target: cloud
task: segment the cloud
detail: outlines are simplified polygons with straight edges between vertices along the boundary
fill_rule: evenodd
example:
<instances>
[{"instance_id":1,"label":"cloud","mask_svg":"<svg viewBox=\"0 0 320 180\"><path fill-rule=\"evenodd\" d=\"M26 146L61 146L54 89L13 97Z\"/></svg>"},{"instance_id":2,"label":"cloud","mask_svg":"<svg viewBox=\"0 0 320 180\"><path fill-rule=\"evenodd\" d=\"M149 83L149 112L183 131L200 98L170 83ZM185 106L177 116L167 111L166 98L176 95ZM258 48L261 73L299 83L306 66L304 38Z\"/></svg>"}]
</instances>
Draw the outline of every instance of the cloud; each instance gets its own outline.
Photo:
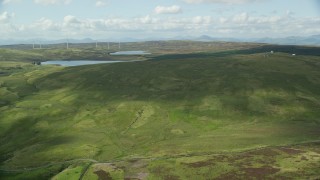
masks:
<instances>
[{"instance_id":1,"label":"cloud","mask_svg":"<svg viewBox=\"0 0 320 180\"><path fill-rule=\"evenodd\" d=\"M41 18L31 23L25 24L13 24L12 18L14 18L14 14L8 12L0 13L0 35L8 37L18 37L22 38L45 37L58 38L65 37L67 33L72 37L77 38L92 37L92 36L101 38L108 37L119 37L124 36L145 37L148 32L150 36L157 37L178 36L182 34L186 36L196 36L205 34L217 37L240 37L244 38L263 37L301 36L305 35L320 34L320 30L317 25L320 24L320 17L304 17L288 16L285 12L269 16L265 16L244 12L237 14L219 17L207 16L182 17L176 16L163 16L149 15L132 18L115 18L111 17L107 18L80 18L72 15L68 15L59 20L53 20L46 18Z\"/></svg>"},{"instance_id":2,"label":"cloud","mask_svg":"<svg viewBox=\"0 0 320 180\"><path fill-rule=\"evenodd\" d=\"M244 12L243 13L236 15L233 17L233 22L238 23L246 23L248 21L249 17L248 13Z\"/></svg>"},{"instance_id":3,"label":"cloud","mask_svg":"<svg viewBox=\"0 0 320 180\"><path fill-rule=\"evenodd\" d=\"M134 21L144 24L154 24L158 22L158 19L156 18L154 18L149 15L139 18L135 18Z\"/></svg>"},{"instance_id":4,"label":"cloud","mask_svg":"<svg viewBox=\"0 0 320 180\"><path fill-rule=\"evenodd\" d=\"M212 18L209 16L197 16L193 18L192 19L192 23L195 24L210 24L212 22Z\"/></svg>"},{"instance_id":5,"label":"cloud","mask_svg":"<svg viewBox=\"0 0 320 180\"><path fill-rule=\"evenodd\" d=\"M107 5L107 2L103 0L97 0L95 4L96 7L103 7Z\"/></svg>"},{"instance_id":6,"label":"cloud","mask_svg":"<svg viewBox=\"0 0 320 180\"><path fill-rule=\"evenodd\" d=\"M59 23L55 23L54 21L47 18L41 18L34 23L26 27L29 29L32 31L32 30L39 31L39 30L44 31L59 31L60 26ZM25 28L24 26L23 28Z\"/></svg>"},{"instance_id":7,"label":"cloud","mask_svg":"<svg viewBox=\"0 0 320 180\"><path fill-rule=\"evenodd\" d=\"M71 3L73 1L71 0L34 0L34 3L38 4L47 5L53 5L60 4L64 4L66 5Z\"/></svg>"},{"instance_id":8,"label":"cloud","mask_svg":"<svg viewBox=\"0 0 320 180\"><path fill-rule=\"evenodd\" d=\"M68 15L64 17L63 22L67 24L76 24L81 22L76 18L76 17L71 15Z\"/></svg>"},{"instance_id":9,"label":"cloud","mask_svg":"<svg viewBox=\"0 0 320 180\"><path fill-rule=\"evenodd\" d=\"M263 1L265 0L182 0L185 2L192 4L207 3L217 3L232 4L238 4L249 3Z\"/></svg>"},{"instance_id":10,"label":"cloud","mask_svg":"<svg viewBox=\"0 0 320 180\"><path fill-rule=\"evenodd\" d=\"M0 3L5 4L3 5L13 3L21 2L21 0L0 0Z\"/></svg>"},{"instance_id":11,"label":"cloud","mask_svg":"<svg viewBox=\"0 0 320 180\"><path fill-rule=\"evenodd\" d=\"M0 22L3 23L9 23L12 18L14 18L15 14L13 13L9 13L5 11L6 12L1 13L0 16Z\"/></svg>"},{"instance_id":12,"label":"cloud","mask_svg":"<svg viewBox=\"0 0 320 180\"><path fill-rule=\"evenodd\" d=\"M174 14L181 13L182 11L180 6L174 5L172 6L157 6L154 11L157 14Z\"/></svg>"}]
</instances>

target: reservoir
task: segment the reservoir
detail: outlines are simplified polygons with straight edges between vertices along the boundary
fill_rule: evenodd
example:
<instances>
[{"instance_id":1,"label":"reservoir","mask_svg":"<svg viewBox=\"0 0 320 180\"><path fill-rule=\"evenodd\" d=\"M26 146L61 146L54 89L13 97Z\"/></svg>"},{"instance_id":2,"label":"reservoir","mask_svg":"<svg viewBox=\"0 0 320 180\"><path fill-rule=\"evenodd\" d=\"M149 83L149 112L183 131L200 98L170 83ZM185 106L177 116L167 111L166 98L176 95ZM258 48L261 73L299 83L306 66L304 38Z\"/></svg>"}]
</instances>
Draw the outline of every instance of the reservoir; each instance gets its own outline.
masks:
<instances>
[{"instance_id":1,"label":"reservoir","mask_svg":"<svg viewBox=\"0 0 320 180\"><path fill-rule=\"evenodd\" d=\"M43 65L52 65L69 66L76 66L87 65L100 64L113 63L130 62L135 62L133 61L99 61L83 60L74 60L70 61L64 60L58 60L54 61L47 61L40 63Z\"/></svg>"},{"instance_id":2,"label":"reservoir","mask_svg":"<svg viewBox=\"0 0 320 180\"><path fill-rule=\"evenodd\" d=\"M147 55L152 54L144 51L117 51L119 52L110 53L110 55Z\"/></svg>"}]
</instances>

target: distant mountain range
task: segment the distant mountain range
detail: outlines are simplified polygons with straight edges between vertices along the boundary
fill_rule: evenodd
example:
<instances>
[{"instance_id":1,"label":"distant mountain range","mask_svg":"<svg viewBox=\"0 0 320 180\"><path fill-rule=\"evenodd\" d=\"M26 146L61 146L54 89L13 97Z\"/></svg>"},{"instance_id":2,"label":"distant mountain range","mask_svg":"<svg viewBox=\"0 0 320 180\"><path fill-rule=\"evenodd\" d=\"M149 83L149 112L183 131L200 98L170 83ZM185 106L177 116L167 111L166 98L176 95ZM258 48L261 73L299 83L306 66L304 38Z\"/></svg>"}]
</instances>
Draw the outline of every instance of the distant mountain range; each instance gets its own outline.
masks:
<instances>
[{"instance_id":1,"label":"distant mountain range","mask_svg":"<svg viewBox=\"0 0 320 180\"><path fill-rule=\"evenodd\" d=\"M305 37L294 36L282 38L267 38L269 37L263 38L250 38L246 39L228 38L216 38L205 35L204 35L195 39L195 40L202 41L218 41L237 42L246 42L265 43L271 44L288 45L311 45L320 46L320 35L316 35Z\"/></svg>"},{"instance_id":2,"label":"distant mountain range","mask_svg":"<svg viewBox=\"0 0 320 180\"><path fill-rule=\"evenodd\" d=\"M150 38L138 39L132 38L126 37L128 38L114 39L101 39L95 40L90 38L80 39L60 39L56 40L38 39L19 40L13 39L0 39L0 45L24 44L34 44L32 43L40 44L38 43L45 44L59 44L68 42L71 43L95 43L96 41L101 42L139 42L144 41L167 40L183 40L206 41L215 41L238 42L243 42L266 43L270 44L289 45L303 45L320 46L320 35L316 35L305 37L297 36L293 36L282 38L271 38L267 37L263 38L222 38L212 37L207 35L203 35L199 37L186 37L162 38Z\"/></svg>"},{"instance_id":3,"label":"distant mountain range","mask_svg":"<svg viewBox=\"0 0 320 180\"><path fill-rule=\"evenodd\" d=\"M255 42L267 43L272 44L290 45L314 45L319 46L320 44L320 35L312 35L314 36L302 37L298 37L294 36L283 38L268 38L256 39Z\"/></svg>"}]
</instances>

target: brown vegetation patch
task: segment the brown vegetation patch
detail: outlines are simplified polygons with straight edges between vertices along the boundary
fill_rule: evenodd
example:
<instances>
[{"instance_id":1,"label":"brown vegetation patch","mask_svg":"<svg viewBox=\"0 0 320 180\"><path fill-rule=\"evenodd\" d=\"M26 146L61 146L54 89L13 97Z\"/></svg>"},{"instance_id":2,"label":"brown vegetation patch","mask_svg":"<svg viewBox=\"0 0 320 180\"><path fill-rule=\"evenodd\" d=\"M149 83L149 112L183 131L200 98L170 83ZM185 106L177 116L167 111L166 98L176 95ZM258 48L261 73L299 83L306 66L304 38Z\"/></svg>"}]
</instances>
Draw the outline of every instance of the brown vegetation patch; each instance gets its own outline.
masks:
<instances>
[{"instance_id":1,"label":"brown vegetation patch","mask_svg":"<svg viewBox=\"0 0 320 180\"><path fill-rule=\"evenodd\" d=\"M276 156L281 154L269 148L264 148L266 149L262 149L250 152L251 155L259 155L271 157L269 156Z\"/></svg>"},{"instance_id":2,"label":"brown vegetation patch","mask_svg":"<svg viewBox=\"0 0 320 180\"><path fill-rule=\"evenodd\" d=\"M248 152L247 153L237 154L236 154L229 158L229 161L233 161L231 162L235 161L239 161L240 160L252 158L254 155Z\"/></svg>"},{"instance_id":3,"label":"brown vegetation patch","mask_svg":"<svg viewBox=\"0 0 320 180\"><path fill-rule=\"evenodd\" d=\"M304 156L302 156L301 159L303 161L308 161L308 158Z\"/></svg>"},{"instance_id":4,"label":"brown vegetation patch","mask_svg":"<svg viewBox=\"0 0 320 180\"><path fill-rule=\"evenodd\" d=\"M320 154L320 147L313 149L313 151L319 154Z\"/></svg>"},{"instance_id":5,"label":"brown vegetation patch","mask_svg":"<svg viewBox=\"0 0 320 180\"><path fill-rule=\"evenodd\" d=\"M280 171L280 169L279 168L275 168L268 166L262 166L264 167L256 168L243 168L244 173L245 171L246 177L255 177L259 179L264 178L269 175L270 175L274 174Z\"/></svg>"},{"instance_id":6,"label":"brown vegetation patch","mask_svg":"<svg viewBox=\"0 0 320 180\"><path fill-rule=\"evenodd\" d=\"M133 163L137 162L138 161L140 160L138 159L129 159L128 162Z\"/></svg>"},{"instance_id":7,"label":"brown vegetation patch","mask_svg":"<svg viewBox=\"0 0 320 180\"><path fill-rule=\"evenodd\" d=\"M179 180L181 179L177 176L173 175L168 175L164 176L164 179L167 180Z\"/></svg>"},{"instance_id":8,"label":"brown vegetation patch","mask_svg":"<svg viewBox=\"0 0 320 180\"><path fill-rule=\"evenodd\" d=\"M148 164L144 161L136 161L132 163L130 168L143 168L147 166Z\"/></svg>"},{"instance_id":9,"label":"brown vegetation patch","mask_svg":"<svg viewBox=\"0 0 320 180\"><path fill-rule=\"evenodd\" d=\"M126 177L125 176L125 180L143 180L147 179L147 178L149 174L150 173L139 173L137 174L132 176Z\"/></svg>"},{"instance_id":10,"label":"brown vegetation patch","mask_svg":"<svg viewBox=\"0 0 320 180\"><path fill-rule=\"evenodd\" d=\"M225 174L218 176L220 177L214 178L217 180L230 180L239 179L238 175L234 172L230 172Z\"/></svg>"},{"instance_id":11,"label":"brown vegetation patch","mask_svg":"<svg viewBox=\"0 0 320 180\"><path fill-rule=\"evenodd\" d=\"M172 180L176 180L180 179L179 177L171 173L173 169L167 167L163 167L163 166L161 167L156 167L151 170L151 171L155 176L161 178L159 179Z\"/></svg>"},{"instance_id":12,"label":"brown vegetation patch","mask_svg":"<svg viewBox=\"0 0 320 180\"><path fill-rule=\"evenodd\" d=\"M214 156L214 160L217 161L221 162L228 161L228 160L230 157L226 155L216 155L218 156Z\"/></svg>"},{"instance_id":13,"label":"brown vegetation patch","mask_svg":"<svg viewBox=\"0 0 320 180\"><path fill-rule=\"evenodd\" d=\"M290 155L296 155L302 153L306 152L305 151L299 150L298 149L286 148L282 147L281 149L280 147L280 150Z\"/></svg>"},{"instance_id":14,"label":"brown vegetation patch","mask_svg":"<svg viewBox=\"0 0 320 180\"><path fill-rule=\"evenodd\" d=\"M102 170L99 170L94 172L99 178L99 180L112 180L112 178L109 173Z\"/></svg>"},{"instance_id":15,"label":"brown vegetation patch","mask_svg":"<svg viewBox=\"0 0 320 180\"><path fill-rule=\"evenodd\" d=\"M258 162L263 164L267 164L274 163L275 161L275 157L281 154L270 148L266 148L264 149L260 149L246 152L235 155L234 156L229 158L229 162L233 163L236 162L242 165L250 166L251 164L251 162ZM255 160L252 159L256 158L255 159Z\"/></svg>"}]
</instances>

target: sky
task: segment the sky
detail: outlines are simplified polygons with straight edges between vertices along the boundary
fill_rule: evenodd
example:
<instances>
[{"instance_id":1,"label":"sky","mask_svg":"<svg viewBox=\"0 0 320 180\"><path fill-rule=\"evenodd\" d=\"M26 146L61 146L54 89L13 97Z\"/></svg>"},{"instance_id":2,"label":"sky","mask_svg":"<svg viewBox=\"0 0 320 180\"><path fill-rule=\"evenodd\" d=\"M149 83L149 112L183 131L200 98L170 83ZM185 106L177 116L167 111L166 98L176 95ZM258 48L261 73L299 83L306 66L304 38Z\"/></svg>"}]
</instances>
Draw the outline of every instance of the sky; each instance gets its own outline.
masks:
<instances>
[{"instance_id":1,"label":"sky","mask_svg":"<svg viewBox=\"0 0 320 180\"><path fill-rule=\"evenodd\" d=\"M260 38L269 37L273 38L293 36L307 36L320 34L320 0L0 0L0 39L30 39L34 38L57 39L69 38L80 39L86 38L99 39L136 38L134 39L155 38L195 37L203 35L219 38Z\"/></svg>"}]
</instances>

